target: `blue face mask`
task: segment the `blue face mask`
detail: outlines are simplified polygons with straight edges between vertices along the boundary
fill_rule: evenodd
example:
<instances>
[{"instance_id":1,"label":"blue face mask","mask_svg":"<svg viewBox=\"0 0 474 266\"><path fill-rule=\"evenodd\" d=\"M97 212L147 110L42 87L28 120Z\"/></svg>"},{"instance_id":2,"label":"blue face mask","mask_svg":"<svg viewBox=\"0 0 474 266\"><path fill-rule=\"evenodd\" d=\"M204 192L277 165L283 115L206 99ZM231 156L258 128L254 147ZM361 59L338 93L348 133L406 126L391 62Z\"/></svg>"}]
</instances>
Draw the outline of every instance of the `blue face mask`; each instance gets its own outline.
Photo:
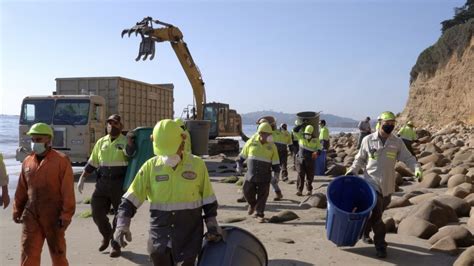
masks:
<instances>
[{"instance_id":1,"label":"blue face mask","mask_svg":"<svg viewBox=\"0 0 474 266\"><path fill-rule=\"evenodd\" d=\"M31 149L35 154L39 155L45 152L46 150L46 148L45 143L38 143L32 142L31 145Z\"/></svg>"}]
</instances>

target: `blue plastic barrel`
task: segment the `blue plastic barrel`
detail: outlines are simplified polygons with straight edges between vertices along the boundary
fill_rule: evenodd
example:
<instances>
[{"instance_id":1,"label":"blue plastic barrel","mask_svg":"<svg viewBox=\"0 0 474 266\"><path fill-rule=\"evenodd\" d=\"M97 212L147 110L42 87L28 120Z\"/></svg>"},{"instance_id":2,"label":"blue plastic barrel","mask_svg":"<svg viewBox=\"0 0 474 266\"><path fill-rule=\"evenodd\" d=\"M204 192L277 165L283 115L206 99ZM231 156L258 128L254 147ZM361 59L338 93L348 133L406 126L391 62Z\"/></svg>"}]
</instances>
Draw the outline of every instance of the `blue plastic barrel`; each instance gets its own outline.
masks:
<instances>
[{"instance_id":1,"label":"blue plastic barrel","mask_svg":"<svg viewBox=\"0 0 474 266\"><path fill-rule=\"evenodd\" d=\"M366 222L370 214L376 203L376 192L365 180L357 176L340 176L333 180L328 186L327 192L328 204L326 222L327 238L338 246L354 246L362 236Z\"/></svg>"},{"instance_id":2,"label":"blue plastic barrel","mask_svg":"<svg viewBox=\"0 0 474 266\"><path fill-rule=\"evenodd\" d=\"M322 150L320 154L315 161L315 175L322 176L320 175L325 175L326 167L326 150Z\"/></svg>"}]
</instances>

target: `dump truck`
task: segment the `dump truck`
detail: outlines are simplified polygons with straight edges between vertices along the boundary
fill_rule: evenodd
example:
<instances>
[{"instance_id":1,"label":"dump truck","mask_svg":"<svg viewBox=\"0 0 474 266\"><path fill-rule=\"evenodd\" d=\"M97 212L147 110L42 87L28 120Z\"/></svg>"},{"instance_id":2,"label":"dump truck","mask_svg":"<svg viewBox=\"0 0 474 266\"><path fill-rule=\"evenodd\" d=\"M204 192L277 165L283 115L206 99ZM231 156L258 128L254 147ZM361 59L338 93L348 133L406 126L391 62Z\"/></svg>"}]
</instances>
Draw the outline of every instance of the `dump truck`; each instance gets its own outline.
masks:
<instances>
[{"instance_id":1,"label":"dump truck","mask_svg":"<svg viewBox=\"0 0 474 266\"><path fill-rule=\"evenodd\" d=\"M46 123L52 126L54 134L52 144L54 149L58 150L68 155L73 165L83 165L87 162L96 141L106 134L106 118L112 114L119 114L122 118L123 128L124 133L139 127L153 127L160 119L173 118L174 114L173 105L174 101L173 94L174 84L151 84L121 77L77 77L73 78L56 78L56 89L51 96L28 96L23 99L19 124L19 147L16 152L16 160L21 161L31 152L31 145L30 138L26 134L32 124L40 122Z\"/></svg>"}]
</instances>

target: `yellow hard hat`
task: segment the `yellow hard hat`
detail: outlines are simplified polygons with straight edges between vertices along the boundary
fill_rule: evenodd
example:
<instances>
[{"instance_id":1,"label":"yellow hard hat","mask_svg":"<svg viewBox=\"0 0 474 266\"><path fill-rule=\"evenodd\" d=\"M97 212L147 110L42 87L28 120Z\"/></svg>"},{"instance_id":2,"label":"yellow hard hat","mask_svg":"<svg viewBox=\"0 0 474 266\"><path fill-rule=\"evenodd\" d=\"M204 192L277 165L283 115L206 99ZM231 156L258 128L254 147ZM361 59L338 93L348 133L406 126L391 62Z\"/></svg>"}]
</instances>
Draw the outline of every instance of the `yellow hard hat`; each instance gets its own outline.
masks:
<instances>
[{"instance_id":1,"label":"yellow hard hat","mask_svg":"<svg viewBox=\"0 0 474 266\"><path fill-rule=\"evenodd\" d=\"M185 125L184 120L180 118L176 118L174 121L178 124L179 127L184 127Z\"/></svg>"},{"instance_id":2,"label":"yellow hard hat","mask_svg":"<svg viewBox=\"0 0 474 266\"><path fill-rule=\"evenodd\" d=\"M296 119L298 120L295 120L295 126L299 126L302 125L302 121L300 119Z\"/></svg>"},{"instance_id":3,"label":"yellow hard hat","mask_svg":"<svg viewBox=\"0 0 474 266\"><path fill-rule=\"evenodd\" d=\"M44 123L37 123L33 125L32 126L26 134L30 136L35 134L40 135L49 135L52 139L53 135L53 131L52 128L48 125Z\"/></svg>"},{"instance_id":4,"label":"yellow hard hat","mask_svg":"<svg viewBox=\"0 0 474 266\"><path fill-rule=\"evenodd\" d=\"M408 121L407 124L408 126L412 126L413 128L414 125L412 121Z\"/></svg>"},{"instance_id":5,"label":"yellow hard hat","mask_svg":"<svg viewBox=\"0 0 474 266\"><path fill-rule=\"evenodd\" d=\"M305 127L304 134L313 134L314 131L314 127L312 125L308 125Z\"/></svg>"},{"instance_id":6,"label":"yellow hard hat","mask_svg":"<svg viewBox=\"0 0 474 266\"><path fill-rule=\"evenodd\" d=\"M383 112L380 116L380 119L384 121L391 120L395 120L396 118L396 117L393 112L387 111Z\"/></svg>"},{"instance_id":7,"label":"yellow hard hat","mask_svg":"<svg viewBox=\"0 0 474 266\"><path fill-rule=\"evenodd\" d=\"M268 122L265 122L261 123L258 127L258 128L257 132L260 133L265 133L272 134L273 131L271 126Z\"/></svg>"},{"instance_id":8,"label":"yellow hard hat","mask_svg":"<svg viewBox=\"0 0 474 266\"><path fill-rule=\"evenodd\" d=\"M152 133L153 139L153 150L155 155L167 156L172 155L176 153L183 140L182 136L183 130L178 124L178 123L170 119L165 119L158 122L155 126Z\"/></svg>"}]
</instances>

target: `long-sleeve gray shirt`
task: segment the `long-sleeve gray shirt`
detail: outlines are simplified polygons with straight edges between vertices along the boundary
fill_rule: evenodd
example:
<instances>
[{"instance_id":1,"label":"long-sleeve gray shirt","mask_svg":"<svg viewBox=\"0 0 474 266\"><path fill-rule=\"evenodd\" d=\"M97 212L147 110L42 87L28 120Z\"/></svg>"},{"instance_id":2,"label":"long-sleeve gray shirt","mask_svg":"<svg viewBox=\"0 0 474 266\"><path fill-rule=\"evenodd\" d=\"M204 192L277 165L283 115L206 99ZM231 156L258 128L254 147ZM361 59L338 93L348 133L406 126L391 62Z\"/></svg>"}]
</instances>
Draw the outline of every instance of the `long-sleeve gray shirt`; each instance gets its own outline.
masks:
<instances>
[{"instance_id":1,"label":"long-sleeve gray shirt","mask_svg":"<svg viewBox=\"0 0 474 266\"><path fill-rule=\"evenodd\" d=\"M419 167L415 157L409 152L401 139L391 134L387 139L384 145L377 132L376 132L369 135L362 140L361 148L356 156L352 166L350 167L349 171L355 173L364 168L364 179L385 197L395 192L395 165L397 161L402 161L413 171Z\"/></svg>"},{"instance_id":2,"label":"long-sleeve gray shirt","mask_svg":"<svg viewBox=\"0 0 474 266\"><path fill-rule=\"evenodd\" d=\"M365 121L360 121L358 125L358 127L361 132L370 133L371 131L370 122L363 120Z\"/></svg>"}]
</instances>

